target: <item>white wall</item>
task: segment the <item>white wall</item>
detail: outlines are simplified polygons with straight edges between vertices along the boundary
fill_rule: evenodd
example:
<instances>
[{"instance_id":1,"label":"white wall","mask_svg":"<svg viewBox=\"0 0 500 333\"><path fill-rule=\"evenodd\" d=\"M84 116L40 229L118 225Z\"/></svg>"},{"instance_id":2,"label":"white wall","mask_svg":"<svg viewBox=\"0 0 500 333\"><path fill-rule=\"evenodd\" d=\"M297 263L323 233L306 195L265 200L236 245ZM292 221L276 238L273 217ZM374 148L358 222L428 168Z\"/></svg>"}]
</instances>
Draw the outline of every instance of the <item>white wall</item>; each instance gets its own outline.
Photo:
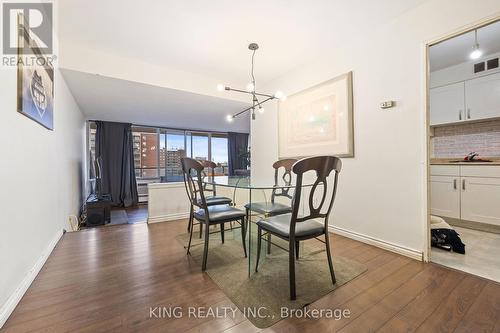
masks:
<instances>
[{"instance_id":1,"label":"white wall","mask_svg":"<svg viewBox=\"0 0 500 333\"><path fill-rule=\"evenodd\" d=\"M20 295L15 291L23 291L29 281L30 272L50 250L51 243L55 242L64 228L69 229L67 222L69 214L78 214L81 201L83 164L84 122L83 117L58 70L55 75L55 100L54 131L49 131L16 111L16 74L15 69L0 68L0 109L2 113L2 129L0 133L0 140L2 144L0 182L0 328Z\"/></svg>"},{"instance_id":2,"label":"white wall","mask_svg":"<svg viewBox=\"0 0 500 333\"><path fill-rule=\"evenodd\" d=\"M426 176L425 117L425 72L424 49L425 43L457 31L495 13L500 14L500 2L496 0L469 1L465 0L433 0L407 12L360 40L352 40L351 45L338 45L338 53L325 55L309 65L302 66L267 85L263 91L282 90L289 95L352 70L353 74L354 96L355 158L344 158L336 204L333 209L331 225L365 237L365 240L374 239L390 246L395 246L416 258L425 248L425 207L426 189L424 180ZM252 123L252 173L257 177L271 177L271 163L278 158L277 148L277 108L268 106L265 113ZM379 103L386 100L396 100L397 107L383 111L379 107Z\"/></svg>"}]
</instances>

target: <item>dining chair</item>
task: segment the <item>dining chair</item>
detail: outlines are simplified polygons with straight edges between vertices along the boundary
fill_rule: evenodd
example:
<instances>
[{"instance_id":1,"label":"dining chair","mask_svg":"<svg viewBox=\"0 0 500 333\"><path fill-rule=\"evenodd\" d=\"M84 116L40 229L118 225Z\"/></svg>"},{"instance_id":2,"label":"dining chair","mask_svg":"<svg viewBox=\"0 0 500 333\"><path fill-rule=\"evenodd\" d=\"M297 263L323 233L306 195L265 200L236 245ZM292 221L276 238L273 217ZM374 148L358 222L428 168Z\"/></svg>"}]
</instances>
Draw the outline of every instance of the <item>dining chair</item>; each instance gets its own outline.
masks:
<instances>
[{"instance_id":1,"label":"dining chair","mask_svg":"<svg viewBox=\"0 0 500 333\"><path fill-rule=\"evenodd\" d=\"M291 205L287 205L276 201L276 197L285 197L291 200L293 195L290 193L291 187L280 188L274 188L271 195L270 202L253 202L245 204L246 212L246 218L247 222L250 222L250 212L255 212L259 214L263 214L265 218L272 216L289 213L292 211ZM297 159L282 159L273 163L274 173L274 184L279 185L279 178L280 168L285 169L281 177L285 185L286 184L291 184L291 172L293 164L297 162ZM271 251L271 235L269 232L267 242L267 251L269 255Z\"/></svg>"},{"instance_id":2,"label":"dining chair","mask_svg":"<svg viewBox=\"0 0 500 333\"><path fill-rule=\"evenodd\" d=\"M328 229L328 220L336 195L338 179L342 164L339 158L332 156L318 156L309 158L302 159L295 163L292 168L293 173L297 175L294 194L292 201L292 212L262 219L257 222L258 230L258 237L257 254L255 270L257 273L261 250L261 243L264 231L289 242L289 273L290 295L291 300L296 300L295 269L295 260L299 258L299 246L301 241L319 237L324 234L325 240L326 251L332 283L335 284L336 280L330 252ZM308 204L308 215L302 214L299 218L299 210L302 193L303 175L309 171L314 171L316 177L310 190L308 200L303 202ZM334 171L333 186L330 194L328 194L328 178L332 171ZM317 190L320 195L320 200L315 200L315 194ZM324 219L320 222L316 219ZM322 191L319 190L321 186Z\"/></svg>"},{"instance_id":3,"label":"dining chair","mask_svg":"<svg viewBox=\"0 0 500 333\"><path fill-rule=\"evenodd\" d=\"M221 238L223 244L224 242L224 223L233 221L237 221L241 225L242 231L241 230L243 248L245 257L247 257L245 238L245 212L229 205L216 205L208 206L204 192L204 188L202 178L203 165L198 161L194 159L185 157L181 159L181 163L184 177L184 182L189 200L192 206L197 208L192 215L194 219L198 221L200 225L205 225L205 231L204 248L202 266L202 271L206 271L210 230L209 226L214 225L220 225L221 229ZM190 255L190 249L194 223L190 230L190 235L186 253Z\"/></svg>"},{"instance_id":4,"label":"dining chair","mask_svg":"<svg viewBox=\"0 0 500 333\"><path fill-rule=\"evenodd\" d=\"M226 205L232 203L232 199L222 196L217 196L216 191L216 186L214 185L209 186L206 182L203 187L205 192L212 192L214 195L206 196L207 206L220 205ZM210 173L210 176L213 180L215 176L215 169L217 166L215 162L206 160L197 160L202 164L204 168L202 172L202 176L203 178L207 177L206 169L208 169ZM192 216L194 211L191 205L190 213L190 217L188 221L188 232L192 226L193 219ZM201 239L203 230L202 229L204 225L200 224L199 236Z\"/></svg>"}]
</instances>

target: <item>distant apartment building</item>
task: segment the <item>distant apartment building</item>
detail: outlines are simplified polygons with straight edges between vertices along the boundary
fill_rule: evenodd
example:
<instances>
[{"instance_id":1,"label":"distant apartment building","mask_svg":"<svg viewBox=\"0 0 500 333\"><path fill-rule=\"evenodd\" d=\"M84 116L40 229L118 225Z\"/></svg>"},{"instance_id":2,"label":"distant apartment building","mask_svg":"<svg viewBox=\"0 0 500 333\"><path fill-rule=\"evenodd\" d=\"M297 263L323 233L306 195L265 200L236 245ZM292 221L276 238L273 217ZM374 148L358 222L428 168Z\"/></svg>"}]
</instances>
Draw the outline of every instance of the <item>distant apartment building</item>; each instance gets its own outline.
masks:
<instances>
[{"instance_id":1,"label":"distant apartment building","mask_svg":"<svg viewBox=\"0 0 500 333\"><path fill-rule=\"evenodd\" d=\"M134 151L134 162L136 170L136 176L145 178L154 177L158 177L158 170L159 154L158 148L157 133L133 133Z\"/></svg>"},{"instance_id":2,"label":"distant apartment building","mask_svg":"<svg viewBox=\"0 0 500 333\"><path fill-rule=\"evenodd\" d=\"M183 148L178 150L166 150L165 169L165 175L169 181L182 181L182 177L181 158L186 157L186 152Z\"/></svg>"}]
</instances>

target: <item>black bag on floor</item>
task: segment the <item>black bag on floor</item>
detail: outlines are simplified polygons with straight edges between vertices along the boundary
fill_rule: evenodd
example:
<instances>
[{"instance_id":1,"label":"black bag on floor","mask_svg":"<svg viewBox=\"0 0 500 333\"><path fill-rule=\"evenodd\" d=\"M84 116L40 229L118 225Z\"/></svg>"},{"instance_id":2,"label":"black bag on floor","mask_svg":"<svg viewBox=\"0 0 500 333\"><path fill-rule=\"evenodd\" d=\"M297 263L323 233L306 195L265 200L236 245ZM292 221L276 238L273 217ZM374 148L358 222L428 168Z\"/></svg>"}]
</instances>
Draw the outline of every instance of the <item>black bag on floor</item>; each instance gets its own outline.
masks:
<instances>
[{"instance_id":1,"label":"black bag on floor","mask_svg":"<svg viewBox=\"0 0 500 333\"><path fill-rule=\"evenodd\" d=\"M431 229L431 246L443 249L450 251L451 249L455 252L462 254L465 254L465 244L463 244L458 234L455 230L449 229Z\"/></svg>"}]
</instances>

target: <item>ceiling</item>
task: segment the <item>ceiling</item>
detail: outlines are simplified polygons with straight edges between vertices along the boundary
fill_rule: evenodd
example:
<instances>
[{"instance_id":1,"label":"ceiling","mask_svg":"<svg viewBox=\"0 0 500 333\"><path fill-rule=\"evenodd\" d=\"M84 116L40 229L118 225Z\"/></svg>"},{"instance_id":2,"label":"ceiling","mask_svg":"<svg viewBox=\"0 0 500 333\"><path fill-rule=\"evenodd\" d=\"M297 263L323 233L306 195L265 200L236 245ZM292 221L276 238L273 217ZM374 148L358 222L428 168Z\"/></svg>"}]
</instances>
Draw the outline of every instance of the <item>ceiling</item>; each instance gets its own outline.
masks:
<instances>
[{"instance_id":1,"label":"ceiling","mask_svg":"<svg viewBox=\"0 0 500 333\"><path fill-rule=\"evenodd\" d=\"M139 125L147 125L172 128L193 129L215 131L229 131L249 133L250 122L248 117L239 117L229 124L226 120L226 116L247 107L249 104L230 100L144 84L65 69L60 69L79 106L89 119L123 122L128 122Z\"/></svg>"},{"instance_id":2,"label":"ceiling","mask_svg":"<svg viewBox=\"0 0 500 333\"><path fill-rule=\"evenodd\" d=\"M182 1L178 0L137 0L65 0L59 2L59 36L61 44L75 44L124 57L140 59L145 62L157 65L165 65L206 76L216 78L222 82L239 82L244 85L249 81L250 69L250 52L247 47L250 42L257 42L260 46L255 61L256 83L262 83L281 76L300 65L311 62L327 52L334 52L346 42L389 21L404 12L424 2L426 0L317 0L313 1L293 0L256 0L252 1L234 0L219 0L215 1L199 0Z\"/></svg>"},{"instance_id":3,"label":"ceiling","mask_svg":"<svg viewBox=\"0 0 500 333\"><path fill-rule=\"evenodd\" d=\"M430 50L430 70L434 71L455 65L465 62L471 61L469 57L474 41L474 31L467 33L442 42L431 47ZM483 52L484 56L500 52L500 21L478 29L478 41L480 48Z\"/></svg>"},{"instance_id":4,"label":"ceiling","mask_svg":"<svg viewBox=\"0 0 500 333\"><path fill-rule=\"evenodd\" d=\"M244 88L250 80L250 68L251 54L247 47L250 42L257 42L260 46L255 59L255 71L257 86L327 54L334 54L345 44L424 2L426 0L318 0L312 1L292 0L219 0L215 1L197 0L184 1L174 0L66 0L58 2L58 37L61 48L73 46L152 64L180 70L222 82L238 83ZM248 131L250 126L248 117L240 118L232 123L225 122L225 116L246 107L243 103L170 89L64 69L63 74L83 112L91 119L123 121L139 124L217 130ZM85 69L99 75L99 70Z\"/></svg>"}]
</instances>

